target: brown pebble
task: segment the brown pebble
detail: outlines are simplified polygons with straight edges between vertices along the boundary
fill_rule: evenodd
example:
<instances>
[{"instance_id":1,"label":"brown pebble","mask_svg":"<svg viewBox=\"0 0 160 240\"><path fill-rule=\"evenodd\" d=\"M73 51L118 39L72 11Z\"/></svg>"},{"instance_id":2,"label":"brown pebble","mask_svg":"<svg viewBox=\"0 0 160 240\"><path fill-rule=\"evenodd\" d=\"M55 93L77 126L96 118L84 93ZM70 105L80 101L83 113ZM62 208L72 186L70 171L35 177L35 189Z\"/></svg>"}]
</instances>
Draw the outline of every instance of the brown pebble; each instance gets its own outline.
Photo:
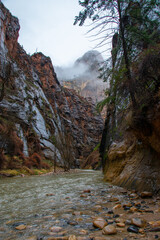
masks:
<instances>
[{"instance_id":1,"label":"brown pebble","mask_svg":"<svg viewBox=\"0 0 160 240\"><path fill-rule=\"evenodd\" d=\"M114 210L120 208L121 208L121 204L118 204L114 206L113 209Z\"/></svg>"},{"instance_id":2,"label":"brown pebble","mask_svg":"<svg viewBox=\"0 0 160 240\"><path fill-rule=\"evenodd\" d=\"M83 194L81 194L80 197L85 198L87 198L87 195Z\"/></svg>"},{"instance_id":3,"label":"brown pebble","mask_svg":"<svg viewBox=\"0 0 160 240\"><path fill-rule=\"evenodd\" d=\"M47 196L54 196L54 194L50 193L48 194L45 195Z\"/></svg>"},{"instance_id":4,"label":"brown pebble","mask_svg":"<svg viewBox=\"0 0 160 240\"><path fill-rule=\"evenodd\" d=\"M120 200L117 198L111 198L110 201L112 202L116 202Z\"/></svg>"},{"instance_id":5,"label":"brown pebble","mask_svg":"<svg viewBox=\"0 0 160 240\"><path fill-rule=\"evenodd\" d=\"M136 225L134 226L141 227L139 228L145 227L146 223L147 222L143 219L137 218L132 218L131 220L131 224Z\"/></svg>"},{"instance_id":6,"label":"brown pebble","mask_svg":"<svg viewBox=\"0 0 160 240\"><path fill-rule=\"evenodd\" d=\"M129 197L133 199L137 199L139 197L136 193L132 193L128 195L130 196Z\"/></svg>"},{"instance_id":7,"label":"brown pebble","mask_svg":"<svg viewBox=\"0 0 160 240\"><path fill-rule=\"evenodd\" d=\"M116 218L115 221L117 223L124 223L125 221L125 220L120 218Z\"/></svg>"},{"instance_id":8,"label":"brown pebble","mask_svg":"<svg viewBox=\"0 0 160 240\"><path fill-rule=\"evenodd\" d=\"M89 189L85 190L84 189L83 193L90 193L92 191Z\"/></svg>"},{"instance_id":9,"label":"brown pebble","mask_svg":"<svg viewBox=\"0 0 160 240\"><path fill-rule=\"evenodd\" d=\"M14 228L18 230L22 230L26 229L26 225L22 225L24 224L20 225L16 227Z\"/></svg>"},{"instance_id":10,"label":"brown pebble","mask_svg":"<svg viewBox=\"0 0 160 240\"><path fill-rule=\"evenodd\" d=\"M100 205L96 205L95 204L94 209L98 210L102 210L102 206Z\"/></svg>"},{"instance_id":11,"label":"brown pebble","mask_svg":"<svg viewBox=\"0 0 160 240\"><path fill-rule=\"evenodd\" d=\"M160 227L160 221L152 221L148 223L154 228L159 227Z\"/></svg>"},{"instance_id":12,"label":"brown pebble","mask_svg":"<svg viewBox=\"0 0 160 240\"><path fill-rule=\"evenodd\" d=\"M116 224L118 227L125 227L125 224L121 222L120 222Z\"/></svg>"},{"instance_id":13,"label":"brown pebble","mask_svg":"<svg viewBox=\"0 0 160 240\"><path fill-rule=\"evenodd\" d=\"M99 227L97 228L103 229L106 225L107 227L107 223L105 219L101 217L96 218L93 222L93 226L95 227Z\"/></svg>"},{"instance_id":14,"label":"brown pebble","mask_svg":"<svg viewBox=\"0 0 160 240\"><path fill-rule=\"evenodd\" d=\"M153 196L152 192L149 192L145 191L140 193L141 198L149 198Z\"/></svg>"},{"instance_id":15,"label":"brown pebble","mask_svg":"<svg viewBox=\"0 0 160 240\"><path fill-rule=\"evenodd\" d=\"M109 226L105 226L102 231L102 234L107 235L113 235L117 233L117 232L116 228L112 225L107 225Z\"/></svg>"},{"instance_id":16,"label":"brown pebble","mask_svg":"<svg viewBox=\"0 0 160 240\"><path fill-rule=\"evenodd\" d=\"M54 227L50 227L50 230L53 232L58 232L62 231L62 228L57 226L52 226Z\"/></svg>"},{"instance_id":17,"label":"brown pebble","mask_svg":"<svg viewBox=\"0 0 160 240\"><path fill-rule=\"evenodd\" d=\"M135 212L139 210L135 207L131 207L129 211L130 212Z\"/></svg>"},{"instance_id":18,"label":"brown pebble","mask_svg":"<svg viewBox=\"0 0 160 240\"><path fill-rule=\"evenodd\" d=\"M127 202L123 204L123 207L132 207L132 204L129 202Z\"/></svg>"},{"instance_id":19,"label":"brown pebble","mask_svg":"<svg viewBox=\"0 0 160 240\"><path fill-rule=\"evenodd\" d=\"M79 234L86 235L88 234L88 231L84 229L81 229L79 232Z\"/></svg>"},{"instance_id":20,"label":"brown pebble","mask_svg":"<svg viewBox=\"0 0 160 240\"><path fill-rule=\"evenodd\" d=\"M68 240L77 240L76 236L74 235L70 235L68 238Z\"/></svg>"}]
</instances>

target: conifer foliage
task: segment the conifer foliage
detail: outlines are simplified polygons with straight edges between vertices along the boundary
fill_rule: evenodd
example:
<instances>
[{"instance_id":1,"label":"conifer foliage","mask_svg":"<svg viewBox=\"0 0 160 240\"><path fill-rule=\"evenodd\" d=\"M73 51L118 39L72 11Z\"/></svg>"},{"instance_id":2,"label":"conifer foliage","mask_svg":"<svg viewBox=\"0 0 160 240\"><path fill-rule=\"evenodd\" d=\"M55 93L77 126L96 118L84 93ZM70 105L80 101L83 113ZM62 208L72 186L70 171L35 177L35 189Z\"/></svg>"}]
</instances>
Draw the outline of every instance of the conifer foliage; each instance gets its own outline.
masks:
<instances>
[{"instance_id":1,"label":"conifer foliage","mask_svg":"<svg viewBox=\"0 0 160 240\"><path fill-rule=\"evenodd\" d=\"M126 97L128 91L133 106L135 109L137 104L136 99L136 85L135 80L133 77L131 64L137 59L137 57L143 50L152 46L159 41L160 31L159 25L160 21L160 4L158 0L131 0L133 1L125 0L86 0L78 2L83 8L82 10L76 18L74 24L83 25L88 18L94 23L91 26L91 31L97 31L96 35L99 36L99 42L98 46L105 46L112 38L112 59L107 60L102 70L101 78L102 76L105 81L110 81L110 86L112 85L109 96L112 100L121 98L121 94Z\"/></svg>"},{"instance_id":2,"label":"conifer foliage","mask_svg":"<svg viewBox=\"0 0 160 240\"><path fill-rule=\"evenodd\" d=\"M147 109L146 104L150 104L160 86L160 77L159 73L160 59L160 0L86 0L78 2L82 6L82 10L76 18L74 24L83 25L88 18L92 21L90 32L94 31L94 35L100 43L96 46L107 46L108 41L112 42L111 57L104 62L104 66L100 69L102 74L99 76L109 83L109 88L106 92L106 98L97 105L100 110L107 104L107 114L100 146L100 152L102 159L102 165L105 166L106 149L109 149L110 145L115 138L120 137L119 127L124 120L123 114L125 114L126 109L130 109L134 117L133 122L137 117L137 112L145 118L143 113L143 109Z\"/></svg>"}]
</instances>

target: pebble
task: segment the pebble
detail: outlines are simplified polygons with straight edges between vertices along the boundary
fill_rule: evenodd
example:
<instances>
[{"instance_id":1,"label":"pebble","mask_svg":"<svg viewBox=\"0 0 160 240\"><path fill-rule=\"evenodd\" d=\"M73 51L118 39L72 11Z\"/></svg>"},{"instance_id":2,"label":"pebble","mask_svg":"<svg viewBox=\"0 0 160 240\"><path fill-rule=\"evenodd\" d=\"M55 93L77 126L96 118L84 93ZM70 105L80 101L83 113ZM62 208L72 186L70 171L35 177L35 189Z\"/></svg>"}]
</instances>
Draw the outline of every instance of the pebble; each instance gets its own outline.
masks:
<instances>
[{"instance_id":1,"label":"pebble","mask_svg":"<svg viewBox=\"0 0 160 240\"><path fill-rule=\"evenodd\" d=\"M132 218L131 220L131 224L135 225L136 226L141 228L145 227L146 223L147 222L143 219L137 218Z\"/></svg>"},{"instance_id":2,"label":"pebble","mask_svg":"<svg viewBox=\"0 0 160 240\"><path fill-rule=\"evenodd\" d=\"M113 235L117 233L117 232L116 228L112 225L107 225L109 226L105 226L102 231L102 234L107 235Z\"/></svg>"},{"instance_id":3,"label":"pebble","mask_svg":"<svg viewBox=\"0 0 160 240\"><path fill-rule=\"evenodd\" d=\"M114 206L113 209L114 210L120 208L121 208L121 204L118 204Z\"/></svg>"},{"instance_id":4,"label":"pebble","mask_svg":"<svg viewBox=\"0 0 160 240\"><path fill-rule=\"evenodd\" d=\"M77 240L76 236L74 235L70 235L68 238L68 240Z\"/></svg>"},{"instance_id":5,"label":"pebble","mask_svg":"<svg viewBox=\"0 0 160 240\"><path fill-rule=\"evenodd\" d=\"M22 230L26 229L26 225L22 225L24 224L17 226L14 228L18 230Z\"/></svg>"},{"instance_id":6,"label":"pebble","mask_svg":"<svg viewBox=\"0 0 160 240\"><path fill-rule=\"evenodd\" d=\"M123 227L121 228L125 227L125 224L121 222L120 222L116 224L118 227Z\"/></svg>"},{"instance_id":7,"label":"pebble","mask_svg":"<svg viewBox=\"0 0 160 240\"><path fill-rule=\"evenodd\" d=\"M58 232L62 231L62 227L54 226L49 228L51 229L50 230L53 232Z\"/></svg>"},{"instance_id":8,"label":"pebble","mask_svg":"<svg viewBox=\"0 0 160 240\"><path fill-rule=\"evenodd\" d=\"M118 218L114 220L116 221L114 222L119 223L124 223L126 221L124 219Z\"/></svg>"},{"instance_id":9,"label":"pebble","mask_svg":"<svg viewBox=\"0 0 160 240\"><path fill-rule=\"evenodd\" d=\"M139 233L139 228L135 226L131 226L127 228L127 230L128 232Z\"/></svg>"},{"instance_id":10,"label":"pebble","mask_svg":"<svg viewBox=\"0 0 160 240\"><path fill-rule=\"evenodd\" d=\"M54 196L54 194L52 193L48 193L50 194L46 194L46 196Z\"/></svg>"},{"instance_id":11,"label":"pebble","mask_svg":"<svg viewBox=\"0 0 160 240\"><path fill-rule=\"evenodd\" d=\"M84 189L83 193L90 193L92 191L89 189L85 190Z\"/></svg>"},{"instance_id":12,"label":"pebble","mask_svg":"<svg viewBox=\"0 0 160 240\"><path fill-rule=\"evenodd\" d=\"M148 223L153 227L160 227L160 221L153 221L151 222Z\"/></svg>"},{"instance_id":13,"label":"pebble","mask_svg":"<svg viewBox=\"0 0 160 240\"><path fill-rule=\"evenodd\" d=\"M93 226L98 228L103 229L106 225L107 227L107 223L108 224L104 218L99 217L97 218L93 221Z\"/></svg>"},{"instance_id":14,"label":"pebble","mask_svg":"<svg viewBox=\"0 0 160 240\"><path fill-rule=\"evenodd\" d=\"M126 225L131 225L131 220L129 219L128 218L125 222Z\"/></svg>"},{"instance_id":15,"label":"pebble","mask_svg":"<svg viewBox=\"0 0 160 240\"><path fill-rule=\"evenodd\" d=\"M83 194L81 194L80 197L83 198L87 198L87 195Z\"/></svg>"},{"instance_id":16,"label":"pebble","mask_svg":"<svg viewBox=\"0 0 160 240\"><path fill-rule=\"evenodd\" d=\"M79 224L75 221L70 220L66 222L69 224L74 226Z\"/></svg>"},{"instance_id":17,"label":"pebble","mask_svg":"<svg viewBox=\"0 0 160 240\"><path fill-rule=\"evenodd\" d=\"M114 222L114 220L110 219L108 219L108 225L111 224L115 223Z\"/></svg>"},{"instance_id":18,"label":"pebble","mask_svg":"<svg viewBox=\"0 0 160 240\"><path fill-rule=\"evenodd\" d=\"M132 204L129 202L125 203L121 206L126 207L132 207Z\"/></svg>"},{"instance_id":19,"label":"pebble","mask_svg":"<svg viewBox=\"0 0 160 240\"><path fill-rule=\"evenodd\" d=\"M133 207L130 208L130 212L135 212L139 210L137 208L133 206Z\"/></svg>"},{"instance_id":20,"label":"pebble","mask_svg":"<svg viewBox=\"0 0 160 240\"><path fill-rule=\"evenodd\" d=\"M49 232L48 235L53 236L57 235L58 236L66 236L67 232L68 231L61 231L59 232Z\"/></svg>"},{"instance_id":21,"label":"pebble","mask_svg":"<svg viewBox=\"0 0 160 240\"><path fill-rule=\"evenodd\" d=\"M83 235L87 235L88 233L88 231L84 229L82 229L78 232Z\"/></svg>"},{"instance_id":22,"label":"pebble","mask_svg":"<svg viewBox=\"0 0 160 240\"><path fill-rule=\"evenodd\" d=\"M140 193L141 198L149 198L153 196L152 192L149 192L145 191Z\"/></svg>"},{"instance_id":23,"label":"pebble","mask_svg":"<svg viewBox=\"0 0 160 240\"><path fill-rule=\"evenodd\" d=\"M109 210L108 213L109 214L114 214L113 210Z\"/></svg>"},{"instance_id":24,"label":"pebble","mask_svg":"<svg viewBox=\"0 0 160 240\"><path fill-rule=\"evenodd\" d=\"M110 199L111 202L115 202L119 201L119 199L115 197Z\"/></svg>"},{"instance_id":25,"label":"pebble","mask_svg":"<svg viewBox=\"0 0 160 240\"><path fill-rule=\"evenodd\" d=\"M138 199L139 197L136 193L132 193L128 196L133 199Z\"/></svg>"},{"instance_id":26,"label":"pebble","mask_svg":"<svg viewBox=\"0 0 160 240\"><path fill-rule=\"evenodd\" d=\"M102 206L100 205L96 205L95 204L94 209L98 210L102 210Z\"/></svg>"}]
</instances>

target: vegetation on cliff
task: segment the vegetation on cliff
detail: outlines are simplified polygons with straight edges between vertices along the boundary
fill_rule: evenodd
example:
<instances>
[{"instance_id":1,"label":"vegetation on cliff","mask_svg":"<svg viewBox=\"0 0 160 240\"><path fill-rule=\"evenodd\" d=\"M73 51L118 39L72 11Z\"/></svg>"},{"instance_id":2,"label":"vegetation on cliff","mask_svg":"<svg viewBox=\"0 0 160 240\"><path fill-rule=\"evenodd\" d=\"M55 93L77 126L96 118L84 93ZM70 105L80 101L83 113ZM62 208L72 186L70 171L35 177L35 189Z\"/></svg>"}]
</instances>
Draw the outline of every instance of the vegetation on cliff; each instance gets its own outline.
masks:
<instances>
[{"instance_id":1,"label":"vegetation on cliff","mask_svg":"<svg viewBox=\"0 0 160 240\"><path fill-rule=\"evenodd\" d=\"M105 179L120 185L135 188L145 188L158 192L160 180L158 176L160 147L159 144L159 116L158 111L159 107L160 65L160 28L160 16L159 14L160 2L155 0L151 1L130 1L110 0L106 1L100 0L95 1L87 0L79 3L84 8L75 19L75 24L83 25L86 19L90 18L93 23L92 31L98 30L96 35L100 35L101 40L100 45L105 44L112 38L112 56L104 65L101 76L105 81L109 81L110 87L106 92L106 99L99 104L100 109L107 103L107 115L101 141L100 150Z\"/></svg>"},{"instance_id":2,"label":"vegetation on cliff","mask_svg":"<svg viewBox=\"0 0 160 240\"><path fill-rule=\"evenodd\" d=\"M20 28L18 19L12 16L8 9L0 2L0 10L1 14L0 19L1 32L0 37L0 169L19 169L25 167L28 169L50 168L50 165L61 166L67 169L72 167L79 166L79 159L83 160L92 150L96 146L99 141L103 126L103 120L96 110L94 105L90 103L84 98L78 95L75 91L68 89L64 89L59 82L55 72L50 58L39 52L29 56L18 42L19 30Z\"/></svg>"}]
</instances>

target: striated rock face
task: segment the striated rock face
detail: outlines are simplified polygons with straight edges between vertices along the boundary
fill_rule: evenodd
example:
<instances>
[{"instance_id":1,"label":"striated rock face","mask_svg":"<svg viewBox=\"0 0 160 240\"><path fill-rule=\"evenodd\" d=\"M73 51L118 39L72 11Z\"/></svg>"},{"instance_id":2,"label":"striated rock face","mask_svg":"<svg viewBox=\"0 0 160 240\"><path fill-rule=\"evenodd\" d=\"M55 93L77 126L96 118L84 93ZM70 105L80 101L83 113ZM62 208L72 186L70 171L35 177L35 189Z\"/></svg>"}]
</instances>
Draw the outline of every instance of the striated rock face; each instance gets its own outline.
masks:
<instances>
[{"instance_id":1,"label":"striated rock face","mask_svg":"<svg viewBox=\"0 0 160 240\"><path fill-rule=\"evenodd\" d=\"M159 193L160 189L160 130L160 87L160 53L159 55L160 46L156 45L156 50L144 55L139 66L137 66L137 77L138 81L144 81L143 84L145 86L146 81L152 83L152 88L142 87L138 90L138 84L137 82L136 98L138 105L134 110L130 105L127 110L120 112L116 111L116 116L114 109L110 106L105 124L105 128L103 134L103 140L105 140L101 146L105 151L107 156L104 162L104 168L105 180L121 186L141 191L141 190L157 193ZM154 86L153 75L156 80L155 89ZM139 72L142 72L142 80L140 77ZM117 124L115 129L115 123Z\"/></svg>"},{"instance_id":2,"label":"striated rock face","mask_svg":"<svg viewBox=\"0 0 160 240\"><path fill-rule=\"evenodd\" d=\"M95 106L91 103L90 103L84 98L78 95L74 90L68 89L63 88L58 81L52 65L50 59L46 57L41 53L36 53L31 57L33 65L34 66L41 81L43 90L54 110L60 117L60 118L68 132L72 132L73 141L75 147L76 157L82 156L86 157L89 153L94 147L101 134L103 125L103 121L102 120L95 110ZM85 151L83 150L85 145Z\"/></svg>"},{"instance_id":3,"label":"striated rock face","mask_svg":"<svg viewBox=\"0 0 160 240\"><path fill-rule=\"evenodd\" d=\"M51 161L55 161L60 165L64 165L64 159L68 159L73 156L72 166L76 164L76 159L82 158L88 155L99 141L99 138L102 131L103 123L101 118L95 110L95 107L82 97L78 96L73 90L65 89L60 85L53 68L50 58L45 56L41 53L37 53L30 57L17 42L19 31L20 30L18 19L12 16L2 3L0 3L0 94L0 168L9 168L20 167L24 165L28 167L47 167L43 160L47 159Z\"/></svg>"}]
</instances>

